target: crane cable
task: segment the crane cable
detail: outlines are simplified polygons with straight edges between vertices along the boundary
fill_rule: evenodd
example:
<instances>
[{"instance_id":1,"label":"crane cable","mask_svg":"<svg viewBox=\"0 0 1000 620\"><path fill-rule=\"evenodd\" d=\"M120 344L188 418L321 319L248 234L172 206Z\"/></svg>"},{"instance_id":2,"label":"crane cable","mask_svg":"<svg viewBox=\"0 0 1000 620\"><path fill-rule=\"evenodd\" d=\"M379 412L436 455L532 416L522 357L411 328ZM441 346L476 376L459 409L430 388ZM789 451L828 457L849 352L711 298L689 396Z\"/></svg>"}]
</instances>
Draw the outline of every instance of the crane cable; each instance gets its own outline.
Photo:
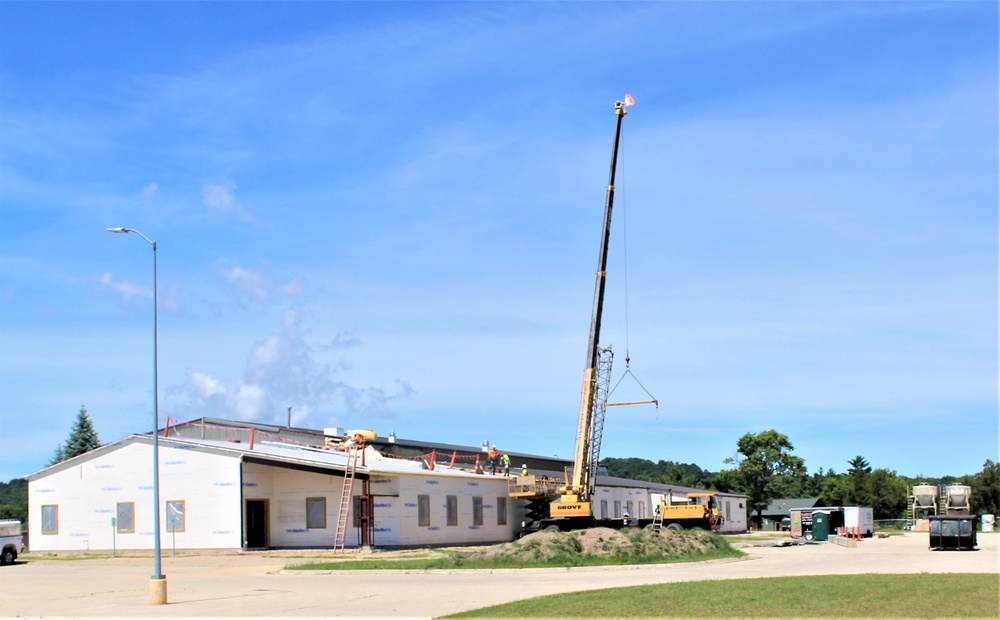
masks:
<instances>
[{"instance_id":1,"label":"crane cable","mask_svg":"<svg viewBox=\"0 0 1000 620\"><path fill-rule=\"evenodd\" d=\"M609 392L609 396L616 390L626 375L630 375L635 382L650 398L658 410L658 401L637 378L630 368L629 337L629 314L627 253L627 211L623 195L621 201L623 252L623 274L625 309L626 367L625 371ZM626 172L625 157L626 150L623 142L620 148L621 170L621 177L623 181Z\"/></svg>"}]
</instances>

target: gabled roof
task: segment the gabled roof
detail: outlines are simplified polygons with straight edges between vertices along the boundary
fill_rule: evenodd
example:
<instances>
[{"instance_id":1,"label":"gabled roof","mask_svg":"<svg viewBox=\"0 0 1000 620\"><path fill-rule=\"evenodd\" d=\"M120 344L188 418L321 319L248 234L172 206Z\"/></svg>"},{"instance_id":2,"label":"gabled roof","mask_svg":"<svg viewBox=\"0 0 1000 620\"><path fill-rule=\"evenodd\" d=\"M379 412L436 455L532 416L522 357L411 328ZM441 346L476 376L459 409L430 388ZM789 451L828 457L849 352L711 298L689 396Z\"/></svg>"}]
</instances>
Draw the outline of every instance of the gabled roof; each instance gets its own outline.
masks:
<instances>
[{"instance_id":1,"label":"gabled roof","mask_svg":"<svg viewBox=\"0 0 1000 620\"><path fill-rule=\"evenodd\" d=\"M777 499L771 502L762 512L762 516L788 516L790 510L801 508L810 508L824 505L823 499L814 497L815 498L789 498Z\"/></svg>"}]
</instances>

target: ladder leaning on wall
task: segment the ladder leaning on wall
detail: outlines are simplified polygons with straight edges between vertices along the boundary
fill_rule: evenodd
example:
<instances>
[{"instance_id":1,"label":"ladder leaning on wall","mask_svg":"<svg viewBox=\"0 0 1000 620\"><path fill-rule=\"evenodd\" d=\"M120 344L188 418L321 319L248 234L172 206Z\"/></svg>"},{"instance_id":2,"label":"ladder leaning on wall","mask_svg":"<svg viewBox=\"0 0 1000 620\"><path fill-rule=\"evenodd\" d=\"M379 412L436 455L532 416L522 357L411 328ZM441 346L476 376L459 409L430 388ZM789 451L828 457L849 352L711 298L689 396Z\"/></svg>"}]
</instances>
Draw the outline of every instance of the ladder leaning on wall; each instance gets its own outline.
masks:
<instances>
[{"instance_id":1,"label":"ladder leaning on wall","mask_svg":"<svg viewBox=\"0 0 1000 620\"><path fill-rule=\"evenodd\" d=\"M347 448L347 461L345 469L343 486L338 510L337 523L333 551L342 552L345 548L348 518L350 513L353 494L353 485L359 452L365 447L357 445L352 445Z\"/></svg>"}]
</instances>

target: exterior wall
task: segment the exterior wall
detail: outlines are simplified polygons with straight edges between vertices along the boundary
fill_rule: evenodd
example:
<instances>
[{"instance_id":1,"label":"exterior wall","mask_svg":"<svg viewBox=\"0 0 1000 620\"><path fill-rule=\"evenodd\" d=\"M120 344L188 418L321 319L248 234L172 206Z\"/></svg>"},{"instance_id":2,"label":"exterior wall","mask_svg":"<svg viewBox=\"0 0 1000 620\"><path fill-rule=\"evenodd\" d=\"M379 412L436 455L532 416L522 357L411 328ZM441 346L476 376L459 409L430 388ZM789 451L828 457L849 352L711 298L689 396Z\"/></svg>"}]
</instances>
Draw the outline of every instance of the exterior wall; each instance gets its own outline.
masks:
<instances>
[{"instance_id":1,"label":"exterior wall","mask_svg":"<svg viewBox=\"0 0 1000 620\"><path fill-rule=\"evenodd\" d=\"M607 519L612 520L621 519L627 509L632 519L651 519L653 515L653 495L649 489L625 487L616 487L596 486L591 502L594 517L599 520ZM602 502L606 502L607 509L606 518L603 510ZM619 502L619 510L616 515L615 502ZM629 502L631 502L631 509L629 509Z\"/></svg>"},{"instance_id":2,"label":"exterior wall","mask_svg":"<svg viewBox=\"0 0 1000 620\"><path fill-rule=\"evenodd\" d=\"M507 477L481 476L472 477L436 476L425 474L403 474L398 476L399 484L399 497L391 499L379 497L379 502L390 504L398 515L397 527L399 544L410 546L481 544L512 540L520 527L523 509L515 510L515 500L507 496ZM429 524L424 527L419 524L418 504L420 495L429 495ZM457 498L457 524L449 526L447 522L447 498L450 494ZM473 497L483 497L483 520L481 526L473 523ZM506 525L498 525L498 497L506 500ZM388 544L383 537L386 533L376 533L376 544ZM376 511L376 524L379 517Z\"/></svg>"},{"instance_id":3,"label":"exterior wall","mask_svg":"<svg viewBox=\"0 0 1000 620\"><path fill-rule=\"evenodd\" d=\"M522 512L515 507L515 500L507 497L507 478L480 476L441 476L429 472L425 474L373 474L370 483L374 516L372 544L380 547L404 546L478 544L512 540L520 524ZM342 476L297 471L249 463L244 465L243 484L245 500L266 500L268 504L268 547L333 547L343 480ZM307 528L306 498L326 499L326 527ZM354 548L360 543L358 530L355 526L352 500L345 546ZM430 521L429 526L420 526L418 520L419 495L429 495ZM447 526L447 498L451 494L457 499L457 525ZM483 522L480 526L473 523L473 496L483 498ZM507 525L497 525L497 498L505 498L507 506ZM353 497L361 495L362 480L354 481Z\"/></svg>"},{"instance_id":4,"label":"exterior wall","mask_svg":"<svg viewBox=\"0 0 1000 620\"><path fill-rule=\"evenodd\" d=\"M401 536L401 521L400 514L404 507L405 501L400 496L400 477L387 475L372 475L370 482L370 491L372 495L374 520L373 545L389 547L407 545Z\"/></svg>"},{"instance_id":5,"label":"exterior wall","mask_svg":"<svg viewBox=\"0 0 1000 620\"><path fill-rule=\"evenodd\" d=\"M252 463L243 463L243 488L244 500L266 500L268 505L267 518L267 547L333 547L339 504L344 480L343 476L333 474L306 472ZM307 498L322 498L326 499L325 527L307 528L306 510ZM360 481L354 480L355 496L360 489ZM242 531L246 532L247 526L244 515ZM352 532L348 532L348 544L351 544Z\"/></svg>"},{"instance_id":6,"label":"exterior wall","mask_svg":"<svg viewBox=\"0 0 1000 620\"><path fill-rule=\"evenodd\" d=\"M30 538L33 551L146 550L154 547L152 503L152 445L141 442L133 442L94 457L80 457L77 461L29 483ZM223 455L161 445L159 455L161 549L182 549L239 548L240 497L238 459ZM120 527L112 527L112 518L117 519L119 503L132 503L134 532L122 532ZM184 512L183 531L172 532L165 508L168 502L183 502ZM57 506L56 533L42 533L42 506Z\"/></svg>"}]
</instances>

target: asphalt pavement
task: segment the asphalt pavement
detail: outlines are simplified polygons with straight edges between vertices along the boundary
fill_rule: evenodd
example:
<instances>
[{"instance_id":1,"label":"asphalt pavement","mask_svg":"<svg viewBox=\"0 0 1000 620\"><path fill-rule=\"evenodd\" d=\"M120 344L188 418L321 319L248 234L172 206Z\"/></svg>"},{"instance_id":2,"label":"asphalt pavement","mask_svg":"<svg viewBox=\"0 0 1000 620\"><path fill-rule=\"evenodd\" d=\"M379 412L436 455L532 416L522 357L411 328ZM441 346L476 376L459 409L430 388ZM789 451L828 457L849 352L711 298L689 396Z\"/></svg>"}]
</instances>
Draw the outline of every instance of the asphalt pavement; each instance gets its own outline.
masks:
<instances>
[{"instance_id":1,"label":"asphalt pavement","mask_svg":"<svg viewBox=\"0 0 1000 620\"><path fill-rule=\"evenodd\" d=\"M558 569L409 571L284 571L286 564L303 561L269 554L248 553L164 556L161 561L168 587L167 605L150 605L151 558L47 559L20 558L16 564L0 567L0 617L41 618L319 618L429 618L541 595L614 587L675 582L766 577L878 573L1000 573L1000 534L980 534L978 551L930 551L927 533L908 533L902 536L860 541L855 549L824 543L778 547L743 546L747 558L678 564Z\"/></svg>"}]
</instances>

